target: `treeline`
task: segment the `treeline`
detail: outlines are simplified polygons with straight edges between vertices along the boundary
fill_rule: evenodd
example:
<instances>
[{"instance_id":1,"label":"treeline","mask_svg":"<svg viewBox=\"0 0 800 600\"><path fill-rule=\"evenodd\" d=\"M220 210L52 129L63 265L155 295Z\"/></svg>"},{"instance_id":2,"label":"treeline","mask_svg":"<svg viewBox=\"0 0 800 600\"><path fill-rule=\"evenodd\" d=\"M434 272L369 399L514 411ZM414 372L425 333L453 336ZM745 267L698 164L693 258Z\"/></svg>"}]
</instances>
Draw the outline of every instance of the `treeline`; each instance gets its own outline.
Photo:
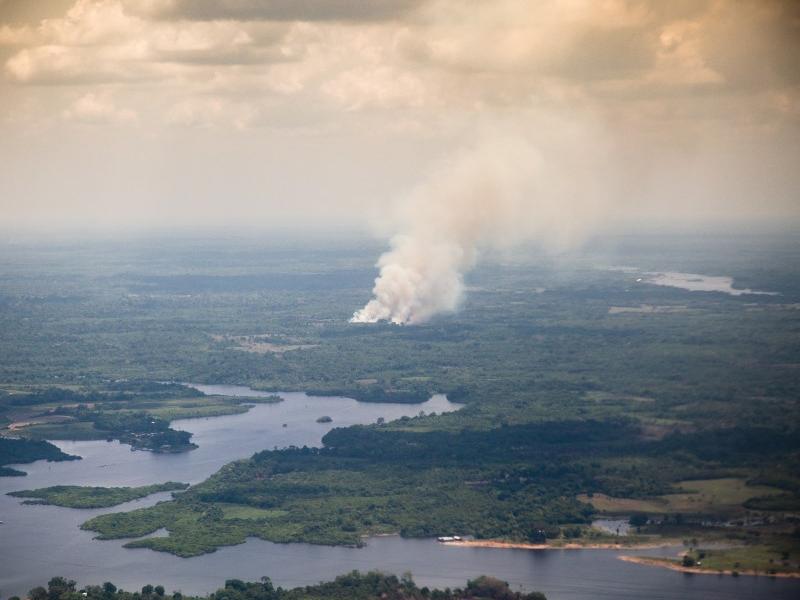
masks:
<instances>
[{"instance_id":1,"label":"treeline","mask_svg":"<svg viewBox=\"0 0 800 600\"><path fill-rule=\"evenodd\" d=\"M356 426L334 429L323 437L324 453L378 460L406 460L438 462L447 459L469 461L479 458L483 462L494 460L511 460L556 453L563 457L584 454L589 447L595 452L619 452L629 447L638 432L638 426L632 421L620 419L602 420L584 420L554 421L522 424L485 430L464 429L458 432L437 431L429 432L412 432L380 429L373 426Z\"/></svg>"},{"instance_id":2,"label":"treeline","mask_svg":"<svg viewBox=\"0 0 800 600\"><path fill-rule=\"evenodd\" d=\"M416 404L425 402L432 396L432 391L426 388L397 389L391 388L387 389L380 386L356 386L348 387L317 388L306 390L307 394L313 396L341 396L355 399L362 402L383 403Z\"/></svg>"},{"instance_id":3,"label":"treeline","mask_svg":"<svg viewBox=\"0 0 800 600\"><path fill-rule=\"evenodd\" d=\"M23 439L0 437L0 476L25 476L24 472L4 466L9 464L28 463L43 459L50 461L79 460L80 457L67 454L54 445L46 441L38 441Z\"/></svg>"},{"instance_id":4,"label":"treeline","mask_svg":"<svg viewBox=\"0 0 800 600\"><path fill-rule=\"evenodd\" d=\"M604 483L614 473L590 468L600 460L636 456L644 458L654 467L650 473L654 480L663 482L710 477L721 468L764 467L765 461L778 460L786 467L800 464L800 429L790 425L780 429L755 426L739 426L671 434L659 440L642 439L639 423L629 419L613 418L604 420L596 419L541 422L502 426L488 430L434 431L407 431L360 425L333 429L323 439L323 449L287 449L287 457L317 452L320 456L367 459L376 462L412 462L416 464L483 464L524 461L529 464L530 476L559 477L569 472L588 477L602 475L601 479L586 482L587 490L625 496L638 495L632 490L614 490ZM783 474L783 470L772 469L769 475L762 475L752 482L775 486L796 493L800 492L800 479ZM625 478L649 472L645 469L616 471ZM253 456L256 461L275 455L266 450ZM647 494L662 493L652 489L639 490Z\"/></svg>"},{"instance_id":5,"label":"treeline","mask_svg":"<svg viewBox=\"0 0 800 600\"><path fill-rule=\"evenodd\" d=\"M782 428L744 425L706 430L690 433L676 433L653 445L652 450L656 452L686 452L705 460L714 461L733 466L751 465L754 461L761 464L765 461L777 457L784 461L792 454L800 451L800 429L796 424L792 423Z\"/></svg>"},{"instance_id":6,"label":"treeline","mask_svg":"<svg viewBox=\"0 0 800 600\"><path fill-rule=\"evenodd\" d=\"M166 598L173 600L468 600L476 599L497 600L546 600L545 595L539 592L525 593L512 591L507 583L491 577L482 576L468 582L464 588L439 590L416 586L409 573L401 578L376 572L361 573L354 571L348 574L337 577L334 581L290 589L275 586L268 577L262 577L259 582L246 582L236 579L226 580L224 587L206 596L190 596L177 592L168 595L163 586L144 585L140 591L130 592L118 588L111 582L78 589L76 582L62 577L52 577L46 588L42 586L31 589L28 595L29 600L162 600ZM16 595L8 600L20 600Z\"/></svg>"}]
</instances>

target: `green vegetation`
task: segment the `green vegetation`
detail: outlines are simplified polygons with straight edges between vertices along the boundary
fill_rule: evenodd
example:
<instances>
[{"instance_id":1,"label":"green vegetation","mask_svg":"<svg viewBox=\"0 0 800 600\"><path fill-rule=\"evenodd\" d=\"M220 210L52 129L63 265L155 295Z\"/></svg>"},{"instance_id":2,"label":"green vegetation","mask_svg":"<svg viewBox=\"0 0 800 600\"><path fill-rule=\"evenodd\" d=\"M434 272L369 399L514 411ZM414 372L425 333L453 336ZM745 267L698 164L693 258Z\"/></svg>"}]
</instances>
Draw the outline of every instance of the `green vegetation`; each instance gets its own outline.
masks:
<instances>
[{"instance_id":1,"label":"green vegetation","mask_svg":"<svg viewBox=\"0 0 800 600\"><path fill-rule=\"evenodd\" d=\"M507 583L491 577L482 576L468 582L463 589L430 590L426 587L419 588L408 573L399 579L395 576L374 572L361 574L357 570L329 582L291 589L276 588L268 577L263 577L260 582L246 582L236 579L226 580L224 587L207 596L185 596L177 591L167 597L164 586L144 585L140 592L125 592L108 581L101 586L88 586L79 591L75 582L61 577L53 577L46 588L38 587L31 590L28 595L29 600L160 600L166 597L176 600L429 600L546 600L544 594L538 592L524 593L512 591Z\"/></svg>"},{"instance_id":2,"label":"green vegetation","mask_svg":"<svg viewBox=\"0 0 800 600\"><path fill-rule=\"evenodd\" d=\"M409 536L455 534L523 541L539 536L571 540L589 536L588 522L597 514L648 514L641 536L758 539L771 548L794 528L793 514L800 501L800 257L796 237L767 239L617 240L614 253L605 257L516 257L471 273L462 311L411 327L349 324L347 319L369 296L378 248L287 249L252 240L233 242L172 240L150 248L10 248L0 271L0 392L0 418L25 435L113 436L154 449L168 419L242 409L240 401L224 401L153 381L196 381L247 385L259 389L347 395L363 401L419 401L436 391L466 405L457 413L419 416L373 426L333 430L322 449L284 449L234 463L173 500L141 511L99 517L84 525L107 537L141 537L166 526L171 535L132 543L189 556L255 536L274 540L357 545L365 533L399 532ZM733 296L648 285L635 272L605 269L605 265L633 264L644 271L670 270L735 276L736 286L779 292L778 296Z\"/></svg>"},{"instance_id":3,"label":"green vegetation","mask_svg":"<svg viewBox=\"0 0 800 600\"><path fill-rule=\"evenodd\" d=\"M770 545L756 542L725 548L691 548L679 558L648 558L646 562L669 566L674 565L714 573L775 575L787 575L800 576L800 547L795 536L773 536Z\"/></svg>"},{"instance_id":4,"label":"green vegetation","mask_svg":"<svg viewBox=\"0 0 800 600\"><path fill-rule=\"evenodd\" d=\"M754 544L721 549L714 548L710 549L696 548L685 554L693 560L695 566L706 570L717 571L739 571L744 570L766 574L789 573L800 573L800 549L796 541L789 538L778 538L772 545Z\"/></svg>"},{"instance_id":5,"label":"green vegetation","mask_svg":"<svg viewBox=\"0 0 800 600\"><path fill-rule=\"evenodd\" d=\"M741 513L743 507L750 507L754 499L764 504L774 500L785 499L786 495L781 493L781 489L758 485L749 485L745 479L727 478L706 480L683 481L676 484L677 492L644 499L628 498L616 498L597 493L590 497L586 494L579 496L580 501L588 502L598 510L607 514L651 513L658 514L689 513L708 514L710 510L720 515L726 512Z\"/></svg>"},{"instance_id":6,"label":"green vegetation","mask_svg":"<svg viewBox=\"0 0 800 600\"><path fill-rule=\"evenodd\" d=\"M97 487L75 486L57 486L28 490L9 492L7 495L24 498L32 498L36 500L26 500L24 504L41 504L54 505L71 508L100 508L113 506L150 495L159 492L183 490L189 487L187 483L167 482L166 483L135 487Z\"/></svg>"},{"instance_id":7,"label":"green vegetation","mask_svg":"<svg viewBox=\"0 0 800 600\"><path fill-rule=\"evenodd\" d=\"M733 518L744 513L741 501L764 492L763 486L749 492L740 480L696 480L679 484L693 487L690 493L674 494L673 481L707 472L715 466L701 461L710 441L719 453L730 452L746 437L753 461L770 455L757 445L760 430L732 430L726 439L705 440L703 435L682 436L679 451L672 438L631 443L635 425L628 422L564 421L455 432L414 432L413 423L421 418L408 420L410 430L397 431L385 426L360 426L333 430L325 436L323 449L297 448L257 453L252 459L229 464L208 480L193 487L173 501L126 513L100 515L83 525L106 538L140 537L166 527L170 536L137 540L129 544L189 556L214 550L217 546L241 543L250 535L277 542L302 541L314 543L360 545L363 535L393 532L417 538L453 534L522 542L537 541L540 529L551 539L580 537L595 510L575 497L582 492L603 497L641 493L641 505L625 507L635 512L661 504L679 514L690 514L698 522ZM277 511L256 519L238 519L219 509L220 504ZM782 439L773 439L775 456L798 450L800 438L789 434ZM660 520L658 534L666 535L685 520ZM749 460L737 454L737 464L746 465Z\"/></svg>"},{"instance_id":8,"label":"green vegetation","mask_svg":"<svg viewBox=\"0 0 800 600\"><path fill-rule=\"evenodd\" d=\"M51 461L79 460L80 457L67 454L52 444L45 441L35 441L23 439L7 438L0 437L0 476L23 476L24 472L4 466L9 464L28 463L43 459Z\"/></svg>"}]
</instances>

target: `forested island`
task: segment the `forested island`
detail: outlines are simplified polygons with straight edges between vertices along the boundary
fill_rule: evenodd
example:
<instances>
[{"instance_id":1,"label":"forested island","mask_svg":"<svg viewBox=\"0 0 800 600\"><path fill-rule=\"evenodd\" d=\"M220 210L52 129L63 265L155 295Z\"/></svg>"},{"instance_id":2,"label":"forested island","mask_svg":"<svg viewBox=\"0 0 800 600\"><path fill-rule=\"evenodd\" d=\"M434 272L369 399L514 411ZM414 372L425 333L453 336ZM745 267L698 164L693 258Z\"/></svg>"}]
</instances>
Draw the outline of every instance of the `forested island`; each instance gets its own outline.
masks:
<instances>
[{"instance_id":1,"label":"forested island","mask_svg":"<svg viewBox=\"0 0 800 600\"><path fill-rule=\"evenodd\" d=\"M57 447L47 441L0 437L0 476L24 476L25 472L5 466L10 464L29 463L38 460L58 461L73 460L79 460L80 457L67 454L63 452Z\"/></svg>"},{"instance_id":2,"label":"forested island","mask_svg":"<svg viewBox=\"0 0 800 600\"><path fill-rule=\"evenodd\" d=\"M8 495L16 497L25 498L24 504L34 504L53 505L71 508L101 508L113 506L160 492L184 490L190 486L184 483L174 482L165 482L167 483L135 487L117 487L113 488L103 487L59 486L29 490L25 490L9 492Z\"/></svg>"}]
</instances>

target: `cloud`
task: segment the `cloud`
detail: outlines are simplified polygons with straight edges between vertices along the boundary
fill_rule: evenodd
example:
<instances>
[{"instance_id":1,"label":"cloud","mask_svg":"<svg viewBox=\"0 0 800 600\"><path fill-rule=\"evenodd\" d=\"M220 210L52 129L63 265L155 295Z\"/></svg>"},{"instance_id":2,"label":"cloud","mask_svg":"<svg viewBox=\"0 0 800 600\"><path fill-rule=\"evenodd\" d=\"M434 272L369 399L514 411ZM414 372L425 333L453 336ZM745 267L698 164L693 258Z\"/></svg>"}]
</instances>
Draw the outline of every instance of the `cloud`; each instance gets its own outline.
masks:
<instances>
[{"instance_id":1,"label":"cloud","mask_svg":"<svg viewBox=\"0 0 800 600\"><path fill-rule=\"evenodd\" d=\"M101 95L93 93L88 93L75 101L63 114L65 119L90 123L129 123L137 120L137 113L130 109L116 107L107 95Z\"/></svg>"},{"instance_id":2,"label":"cloud","mask_svg":"<svg viewBox=\"0 0 800 600\"><path fill-rule=\"evenodd\" d=\"M557 1L499 0L477 4L450 0L426 0L353 2L349 0L279 0L268 2L241 0L77 0L63 16L44 19L38 23L0 26L0 45L10 50L5 72L17 83L181 82L221 79L238 83L230 92L253 90L265 84L264 93L317 90L318 98L352 111L403 106L441 110L446 106L467 109L497 106L525 106L539 102L563 102L567 97L613 108L613 102L634 102L658 96L668 103L681 96L692 98L703 87L705 93L736 95L763 85L794 96L800 80L796 66L800 47L800 5L789 0L698 0L663 3L659 0Z\"/></svg>"},{"instance_id":3,"label":"cloud","mask_svg":"<svg viewBox=\"0 0 800 600\"><path fill-rule=\"evenodd\" d=\"M623 195L636 199L631 214L798 213L796 193L800 181L800 68L800 4L795 0L498 0L479 2L456 0L262 0L36 0L0 0L0 154L1 158L23 161L13 140L29 140L36 131L41 148L64 145L64 174L80 171L68 146L85 142L63 134L98 136L101 128L73 127L64 120L137 124L117 129L120 152L148 158L169 147L169 156L155 160L147 184L177 202L203 196L212 216L215 197L260 199L266 207L257 214L273 214L272 203L289 196L298 215L338 215L345 220L383 211L389 199L414 185L434 159L474 145L481 129L502 122L525 132L525 144L547 151L547 165L569 164L573 169L559 178L549 166L543 179L564 181L585 177L613 181ZM606 169L582 169L573 159L585 137L571 138L570 123L578 120L598 123L601 154L615 156ZM65 186L58 176L34 186L21 166L0 179L0 199L41 194L43 206ZM86 181L99 171L85 172ZM552 143L559 136L570 143Z\"/></svg>"},{"instance_id":4,"label":"cloud","mask_svg":"<svg viewBox=\"0 0 800 600\"><path fill-rule=\"evenodd\" d=\"M250 24L233 21L196 22L188 23L152 22L126 12L120 0L78 0L63 17L43 20L36 26L0 27L0 45L18 49L6 60L6 71L16 82L37 84L58 83L135 82L157 79L166 80L188 74L197 75L198 67L209 66L261 65L296 59L295 49L282 44L288 30L288 25L262 23Z\"/></svg>"},{"instance_id":5,"label":"cloud","mask_svg":"<svg viewBox=\"0 0 800 600\"><path fill-rule=\"evenodd\" d=\"M365 2L349 0L140 0L125 0L125 6L130 12L152 18L164 19L207 20L236 20L243 21L258 20L281 21L334 21L357 22L383 20L394 18L406 14L423 2L419 0L369 0Z\"/></svg>"},{"instance_id":6,"label":"cloud","mask_svg":"<svg viewBox=\"0 0 800 600\"><path fill-rule=\"evenodd\" d=\"M223 98L201 98L181 101L169 109L166 118L167 122L175 125L209 127L232 127L237 130L243 130L249 127L258 116L258 110L252 104L240 102L232 102Z\"/></svg>"}]
</instances>

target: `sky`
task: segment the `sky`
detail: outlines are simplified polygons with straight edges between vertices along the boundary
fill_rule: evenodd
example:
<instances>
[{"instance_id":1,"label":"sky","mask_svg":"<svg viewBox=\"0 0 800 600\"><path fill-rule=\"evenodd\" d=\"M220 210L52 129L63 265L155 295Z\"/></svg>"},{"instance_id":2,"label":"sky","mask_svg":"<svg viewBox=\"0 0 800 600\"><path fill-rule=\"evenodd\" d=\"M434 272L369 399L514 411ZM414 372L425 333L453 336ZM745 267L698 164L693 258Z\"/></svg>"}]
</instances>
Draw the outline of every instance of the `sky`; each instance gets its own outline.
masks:
<instances>
[{"instance_id":1,"label":"sky","mask_svg":"<svg viewBox=\"0 0 800 600\"><path fill-rule=\"evenodd\" d=\"M0 228L5 230L122 229L225 227L366 230L388 235L401 227L403 206L447 172L462 173L457 156L481 169L480 158L508 160L527 173L523 192L536 198L513 215L567 233L668 222L797 222L800 211L800 2L792 0L371 0L0 0Z\"/></svg>"}]
</instances>

